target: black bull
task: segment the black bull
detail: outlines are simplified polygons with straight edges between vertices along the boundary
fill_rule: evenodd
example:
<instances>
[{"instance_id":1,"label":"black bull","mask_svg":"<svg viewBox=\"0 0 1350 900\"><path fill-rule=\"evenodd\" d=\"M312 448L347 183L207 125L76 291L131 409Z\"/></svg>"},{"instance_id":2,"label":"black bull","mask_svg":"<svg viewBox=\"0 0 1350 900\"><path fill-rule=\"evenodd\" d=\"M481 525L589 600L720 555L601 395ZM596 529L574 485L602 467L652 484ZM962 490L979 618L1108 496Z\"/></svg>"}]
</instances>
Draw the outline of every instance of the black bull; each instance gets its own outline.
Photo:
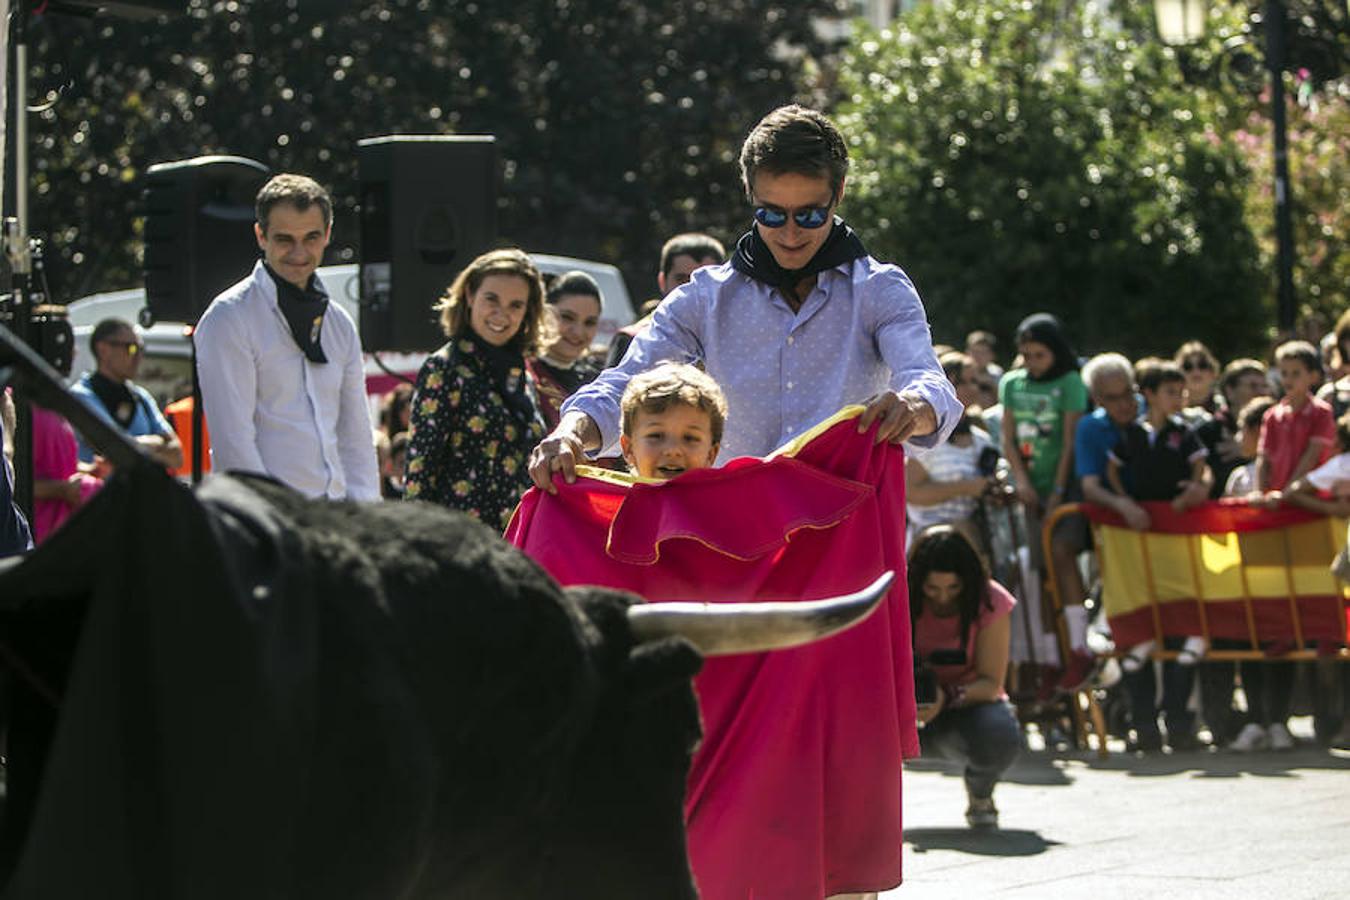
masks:
<instances>
[{"instance_id":1,"label":"black bull","mask_svg":"<svg viewBox=\"0 0 1350 900\"><path fill-rule=\"evenodd\" d=\"M681 819L685 778L700 729L690 681L702 657L683 639L636 640L626 610L637 598L604 589L561 589L529 559L465 516L421 504L312 503L264 479L215 478L195 495L144 465L113 479L89 507L22 564L0 573L0 649L14 670L6 844L13 871L5 897L377 898L695 898Z\"/></svg>"}]
</instances>

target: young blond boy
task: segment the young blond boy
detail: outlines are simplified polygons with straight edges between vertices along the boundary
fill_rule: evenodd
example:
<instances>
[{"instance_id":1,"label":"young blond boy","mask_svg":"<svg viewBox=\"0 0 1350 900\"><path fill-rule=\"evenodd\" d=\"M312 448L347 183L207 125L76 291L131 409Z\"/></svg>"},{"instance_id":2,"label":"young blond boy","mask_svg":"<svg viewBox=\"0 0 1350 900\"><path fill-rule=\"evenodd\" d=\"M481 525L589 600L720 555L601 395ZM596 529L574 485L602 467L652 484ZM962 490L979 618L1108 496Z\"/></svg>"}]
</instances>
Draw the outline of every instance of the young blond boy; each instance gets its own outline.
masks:
<instances>
[{"instance_id":1,"label":"young blond boy","mask_svg":"<svg viewBox=\"0 0 1350 900\"><path fill-rule=\"evenodd\" d=\"M621 399L622 429L620 444L623 457L633 471L645 478L667 480L689 470L710 467L714 464L721 442L727 414L726 398L714 380L698 368L688 364L664 363L631 379Z\"/></svg>"}]
</instances>

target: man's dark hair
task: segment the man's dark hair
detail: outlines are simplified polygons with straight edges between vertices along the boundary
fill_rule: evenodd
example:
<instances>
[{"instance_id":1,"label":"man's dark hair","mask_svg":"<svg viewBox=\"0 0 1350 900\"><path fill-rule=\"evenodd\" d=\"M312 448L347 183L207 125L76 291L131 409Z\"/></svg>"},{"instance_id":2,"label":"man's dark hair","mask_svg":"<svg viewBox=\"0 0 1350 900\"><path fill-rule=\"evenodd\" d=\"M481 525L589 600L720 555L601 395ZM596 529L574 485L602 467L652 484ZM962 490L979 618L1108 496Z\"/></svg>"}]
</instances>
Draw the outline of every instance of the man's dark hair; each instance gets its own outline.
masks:
<instances>
[{"instance_id":1,"label":"man's dark hair","mask_svg":"<svg viewBox=\"0 0 1350 900\"><path fill-rule=\"evenodd\" d=\"M962 381L966 365L975 365L975 361L966 353L955 350L951 350L940 354L939 363L948 379L954 387Z\"/></svg>"},{"instance_id":2,"label":"man's dark hair","mask_svg":"<svg viewBox=\"0 0 1350 900\"><path fill-rule=\"evenodd\" d=\"M677 257L686 255L700 262L710 259L720 263L726 260L726 252L723 244L711 236L703 233L683 233L675 236L666 241L661 250L660 271L662 275L669 275Z\"/></svg>"},{"instance_id":3,"label":"man's dark hair","mask_svg":"<svg viewBox=\"0 0 1350 900\"><path fill-rule=\"evenodd\" d=\"M965 346L967 350L974 346L982 344L988 346L992 352L997 346L997 338L992 332L985 330L976 330L969 333L966 337L965 342Z\"/></svg>"},{"instance_id":4,"label":"man's dark hair","mask_svg":"<svg viewBox=\"0 0 1350 900\"><path fill-rule=\"evenodd\" d=\"M134 326L126 320L118 318L107 318L98 322L91 333L89 347L97 360L97 355L96 345L111 338L117 334L126 331L135 333Z\"/></svg>"},{"instance_id":5,"label":"man's dark hair","mask_svg":"<svg viewBox=\"0 0 1350 900\"><path fill-rule=\"evenodd\" d=\"M982 611L992 607L989 595L989 571L983 559L966 536L949 524L930 526L919 534L911 546L907 573L910 601L911 627L917 622L924 609L924 584L930 574L936 572L955 574L960 580L958 603L962 649L967 645L970 629L978 619Z\"/></svg>"},{"instance_id":6,"label":"man's dark hair","mask_svg":"<svg viewBox=\"0 0 1350 900\"><path fill-rule=\"evenodd\" d=\"M1141 391L1156 392L1163 385L1167 383L1178 383L1185 384L1186 380L1184 372L1176 362L1156 357L1149 357L1139 360L1135 365L1135 381Z\"/></svg>"},{"instance_id":7,"label":"man's dark hair","mask_svg":"<svg viewBox=\"0 0 1350 900\"><path fill-rule=\"evenodd\" d=\"M849 161L847 146L840 132L827 117L818 111L793 104L776 109L764 117L752 130L743 144L740 161L743 184L747 197L752 199L755 174L762 170L776 175L797 174L812 177L827 177L836 198L842 187Z\"/></svg>"},{"instance_id":8,"label":"man's dark hair","mask_svg":"<svg viewBox=\"0 0 1350 900\"><path fill-rule=\"evenodd\" d=\"M599 285L592 276L585 272L576 270L563 273L550 281L545 295L546 303L554 304L565 295L581 295L592 296L603 305L602 297Z\"/></svg>"},{"instance_id":9,"label":"man's dark hair","mask_svg":"<svg viewBox=\"0 0 1350 900\"><path fill-rule=\"evenodd\" d=\"M281 203L290 204L303 213L316 204L322 213L325 230L332 225L332 201L327 191L314 180L306 176L294 174L280 174L271 178L259 191L255 204L256 219L264 234L268 232L270 211Z\"/></svg>"},{"instance_id":10,"label":"man's dark hair","mask_svg":"<svg viewBox=\"0 0 1350 900\"><path fill-rule=\"evenodd\" d=\"M1265 378L1268 370L1265 364L1258 360L1250 358L1239 358L1228 363L1223 369L1219 384L1221 392L1226 400L1229 391L1245 376L1253 374Z\"/></svg>"}]
</instances>

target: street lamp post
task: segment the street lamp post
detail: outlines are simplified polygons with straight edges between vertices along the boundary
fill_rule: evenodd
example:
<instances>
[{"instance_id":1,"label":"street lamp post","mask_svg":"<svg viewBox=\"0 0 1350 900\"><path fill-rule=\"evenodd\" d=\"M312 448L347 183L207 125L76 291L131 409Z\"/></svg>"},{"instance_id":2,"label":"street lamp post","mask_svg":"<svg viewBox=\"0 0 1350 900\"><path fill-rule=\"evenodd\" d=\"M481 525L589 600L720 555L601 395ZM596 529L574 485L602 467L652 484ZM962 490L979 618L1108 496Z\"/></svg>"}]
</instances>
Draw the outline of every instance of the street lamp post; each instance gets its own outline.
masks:
<instances>
[{"instance_id":1,"label":"street lamp post","mask_svg":"<svg viewBox=\"0 0 1350 900\"><path fill-rule=\"evenodd\" d=\"M1291 208L1292 194L1288 170L1287 129L1284 84L1285 9L1283 0L1267 0L1263 12L1265 59L1271 82L1271 110L1273 137L1275 216L1277 251L1277 326L1282 335L1289 335L1294 330L1296 309L1293 279L1294 245ZM1160 38L1170 46L1193 42L1203 35L1207 8L1207 0L1153 0Z\"/></svg>"},{"instance_id":2,"label":"street lamp post","mask_svg":"<svg viewBox=\"0 0 1350 900\"><path fill-rule=\"evenodd\" d=\"M1271 76L1272 120L1274 141L1275 199L1275 220L1277 245L1278 295L1277 319L1279 330L1284 335L1292 333L1295 323L1295 301L1293 279L1294 243L1293 239L1290 184L1288 166L1286 112L1283 78L1285 17L1283 0L1267 0L1264 16L1267 66Z\"/></svg>"}]
</instances>

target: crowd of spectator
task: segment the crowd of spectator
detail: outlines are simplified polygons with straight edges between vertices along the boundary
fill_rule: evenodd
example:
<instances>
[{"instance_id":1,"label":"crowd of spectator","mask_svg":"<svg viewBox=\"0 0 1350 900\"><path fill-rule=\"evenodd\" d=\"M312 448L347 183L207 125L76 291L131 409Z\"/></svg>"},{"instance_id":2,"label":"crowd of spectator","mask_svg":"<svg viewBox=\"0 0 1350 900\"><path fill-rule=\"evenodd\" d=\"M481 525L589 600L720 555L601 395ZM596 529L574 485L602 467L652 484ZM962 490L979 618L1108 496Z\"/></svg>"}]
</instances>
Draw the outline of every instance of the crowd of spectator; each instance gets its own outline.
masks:
<instances>
[{"instance_id":1,"label":"crowd of spectator","mask_svg":"<svg viewBox=\"0 0 1350 900\"><path fill-rule=\"evenodd\" d=\"M945 522L972 535L988 554L989 532L971 512L997 480L979 466L970 448L993 443L1003 453L1034 536L1037 522L1062 502L1081 500L1111 508L1133 529L1150 528L1144 501L1166 501L1180 513L1213 498L1234 497L1264 508L1292 504L1343 517L1350 509L1350 312L1319 345L1297 339L1279 344L1267 363L1244 357L1222 364L1202 341L1187 341L1169 358L1147 357L1132 362L1117 353L1103 353L1080 364L1059 324L1051 316L1030 316L1016 331L1017 357L1002 375L991 352L997 339L985 330L970 334L963 352L944 347L943 365L967 411L945 448L907 460L909 521L927 526ZM1199 672L1200 714L1214 745L1240 751L1292 749L1296 742L1288 729L1295 684L1296 664L1279 660L1283 647L1262 644L1272 659L1239 663L1205 660L1208 649L1248 649L1249 643L1182 635L1155 646L1120 647L1132 747L1141 751L1184 750L1198 746L1192 687ZM1074 657L1093 658L1082 639L1088 627L1080 552L1090 548L1085 523L1071 515L1055 531L1053 560L1037 561L1044 576L1054 578L1063 602L1071 656L1060 662L1058 688L1072 690L1093 672ZM1350 745L1345 716L1350 668L1328 653L1313 669L1316 736L1325 744ZM1162 666L1161 724L1152 654L1155 649L1176 650ZM1246 710L1235 707L1234 687L1241 685ZM997 383L997 404L987 387Z\"/></svg>"}]
</instances>

